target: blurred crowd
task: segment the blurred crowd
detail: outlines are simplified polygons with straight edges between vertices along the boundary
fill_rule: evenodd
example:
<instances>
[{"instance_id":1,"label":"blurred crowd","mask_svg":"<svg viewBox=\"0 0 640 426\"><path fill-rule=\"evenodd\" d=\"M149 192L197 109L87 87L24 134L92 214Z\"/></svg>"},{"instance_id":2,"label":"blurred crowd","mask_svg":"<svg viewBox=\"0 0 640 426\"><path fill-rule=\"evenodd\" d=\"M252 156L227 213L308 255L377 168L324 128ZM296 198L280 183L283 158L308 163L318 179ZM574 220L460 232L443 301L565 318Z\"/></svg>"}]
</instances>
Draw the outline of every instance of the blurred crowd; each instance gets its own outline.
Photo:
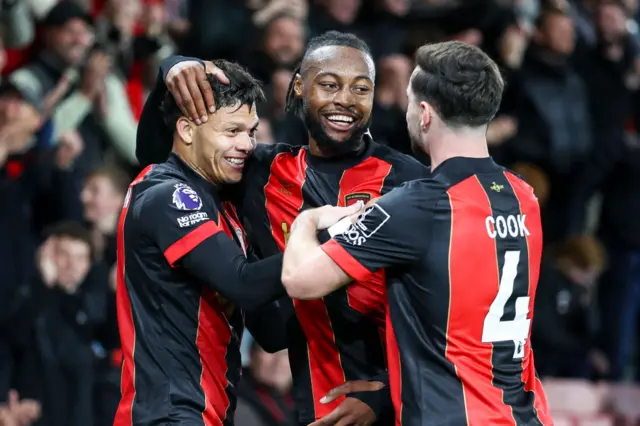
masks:
<instances>
[{"instance_id":1,"label":"blurred crowd","mask_svg":"<svg viewBox=\"0 0 640 426\"><path fill-rule=\"evenodd\" d=\"M86 426L110 425L118 402L121 358L115 308L115 229L128 184L138 170L135 155L136 128L142 106L157 77L159 61L172 54L237 60L264 82L269 101L260 107L259 142L305 144L307 137L301 121L284 113L287 88L308 39L331 29L355 33L369 43L378 64L372 130L373 139L410 154L405 118L407 81L413 68L412 54L420 44L454 39L480 46L498 62L508 83L501 110L488 130L488 141L495 160L517 171L533 186L542 207L546 246L536 301L532 340L539 376L639 382L640 280L640 41L637 0L51 0L0 0L0 220L0 426ZM247 339L247 367L241 387L237 426L290 425L295 408L288 394L291 380L286 352L270 355Z\"/></svg>"}]
</instances>

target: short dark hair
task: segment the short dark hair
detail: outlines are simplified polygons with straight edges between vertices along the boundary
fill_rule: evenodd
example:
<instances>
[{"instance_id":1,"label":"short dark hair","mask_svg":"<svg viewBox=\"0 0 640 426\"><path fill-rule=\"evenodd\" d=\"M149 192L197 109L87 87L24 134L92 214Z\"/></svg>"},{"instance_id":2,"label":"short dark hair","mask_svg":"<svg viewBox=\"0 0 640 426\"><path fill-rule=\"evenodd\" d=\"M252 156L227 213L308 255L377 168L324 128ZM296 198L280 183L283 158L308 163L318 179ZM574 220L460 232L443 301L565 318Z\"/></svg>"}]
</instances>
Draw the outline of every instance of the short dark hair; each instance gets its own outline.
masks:
<instances>
[{"instance_id":1,"label":"short dark hair","mask_svg":"<svg viewBox=\"0 0 640 426\"><path fill-rule=\"evenodd\" d=\"M494 117L499 109L504 88L504 83L498 67L495 62L477 47L457 41L445 42L425 45L419 48L415 56L417 68L410 82L411 89L418 101L424 101L431 104L445 123L452 126L479 126L488 124Z\"/></svg>"},{"instance_id":2,"label":"short dark hair","mask_svg":"<svg viewBox=\"0 0 640 426\"><path fill-rule=\"evenodd\" d=\"M93 242L92 234L87 228L80 223L75 221L62 221L51 226L46 233L46 237L64 237L86 243L90 249L90 256L93 258L95 248Z\"/></svg>"},{"instance_id":3,"label":"short dark hair","mask_svg":"<svg viewBox=\"0 0 640 426\"><path fill-rule=\"evenodd\" d=\"M561 7L557 6L549 5L551 6L546 6L541 9L535 22L535 27L539 29L542 28L550 17L555 16L571 17L568 11Z\"/></svg>"},{"instance_id":4,"label":"short dark hair","mask_svg":"<svg viewBox=\"0 0 640 426\"><path fill-rule=\"evenodd\" d=\"M366 42L355 35L332 30L324 33L311 39L308 44L300 64L294 69L292 78L287 91L285 107L285 111L300 117L303 103L301 99L295 96L294 90L296 75L300 73L303 66L310 55L316 50L323 47L332 46L337 46L350 47L361 51L373 59L371 51Z\"/></svg>"},{"instance_id":5,"label":"short dark hair","mask_svg":"<svg viewBox=\"0 0 640 426\"><path fill-rule=\"evenodd\" d=\"M85 182L95 177L103 177L110 181L114 188L118 193L123 195L127 193L128 187L132 180L131 176L123 169L114 165L107 164L98 167L90 171L85 179Z\"/></svg>"},{"instance_id":6,"label":"short dark hair","mask_svg":"<svg viewBox=\"0 0 640 426\"><path fill-rule=\"evenodd\" d=\"M238 105L238 108L245 105L251 106L255 103L264 102L266 98L262 88L262 84L240 65L236 63L224 60L213 60L212 63L222 70L229 80L229 84L221 83L214 75L208 74L207 79L212 88L216 109ZM175 130L175 125L179 118L183 115L172 95L167 93L161 105L165 124L171 129Z\"/></svg>"}]
</instances>

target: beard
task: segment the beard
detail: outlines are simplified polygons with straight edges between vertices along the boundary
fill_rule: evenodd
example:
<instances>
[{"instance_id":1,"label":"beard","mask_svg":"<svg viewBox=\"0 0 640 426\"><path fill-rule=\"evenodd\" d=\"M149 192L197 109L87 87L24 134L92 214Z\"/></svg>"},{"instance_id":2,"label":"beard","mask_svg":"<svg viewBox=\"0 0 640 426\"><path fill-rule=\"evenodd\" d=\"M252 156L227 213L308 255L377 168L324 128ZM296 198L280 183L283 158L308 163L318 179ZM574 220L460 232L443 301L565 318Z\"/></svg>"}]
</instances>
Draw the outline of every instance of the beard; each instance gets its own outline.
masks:
<instances>
[{"instance_id":1,"label":"beard","mask_svg":"<svg viewBox=\"0 0 640 426\"><path fill-rule=\"evenodd\" d=\"M332 156L337 156L355 152L362 146L364 134L367 132L371 122L371 117L363 124L354 126L349 136L343 140L337 140L332 138L328 135L319 119L312 116L306 103L303 103L303 121L311 136L316 142L320 150L325 154Z\"/></svg>"}]
</instances>

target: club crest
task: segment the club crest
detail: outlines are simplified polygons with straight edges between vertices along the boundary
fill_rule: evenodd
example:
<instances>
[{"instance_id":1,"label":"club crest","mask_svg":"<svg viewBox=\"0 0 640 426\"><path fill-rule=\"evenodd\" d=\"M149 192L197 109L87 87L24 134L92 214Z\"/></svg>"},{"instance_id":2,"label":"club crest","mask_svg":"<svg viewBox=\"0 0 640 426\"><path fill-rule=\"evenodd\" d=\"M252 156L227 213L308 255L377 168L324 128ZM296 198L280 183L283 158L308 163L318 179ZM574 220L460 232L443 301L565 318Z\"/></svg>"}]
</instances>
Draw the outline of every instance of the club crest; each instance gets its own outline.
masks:
<instances>
[{"instance_id":1,"label":"club crest","mask_svg":"<svg viewBox=\"0 0 640 426\"><path fill-rule=\"evenodd\" d=\"M371 194L369 193L351 193L353 194L349 194L344 197L344 204L345 206L349 206L354 204L359 201L362 201L365 205L371 198Z\"/></svg>"}]
</instances>

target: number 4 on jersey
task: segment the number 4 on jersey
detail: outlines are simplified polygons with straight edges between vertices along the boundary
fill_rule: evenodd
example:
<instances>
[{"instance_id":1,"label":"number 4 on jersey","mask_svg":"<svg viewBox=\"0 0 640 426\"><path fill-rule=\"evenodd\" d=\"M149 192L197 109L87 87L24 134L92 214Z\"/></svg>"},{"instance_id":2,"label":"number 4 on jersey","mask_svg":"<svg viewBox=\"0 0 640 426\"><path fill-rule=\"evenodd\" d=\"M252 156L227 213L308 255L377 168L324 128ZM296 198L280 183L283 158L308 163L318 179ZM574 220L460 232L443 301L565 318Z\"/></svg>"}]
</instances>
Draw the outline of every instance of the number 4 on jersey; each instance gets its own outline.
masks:
<instances>
[{"instance_id":1,"label":"number 4 on jersey","mask_svg":"<svg viewBox=\"0 0 640 426\"><path fill-rule=\"evenodd\" d=\"M500 280L498 293L491 305L489 311L484 320L482 342L489 343L508 341L513 341L515 346L513 359L522 358L524 354L524 346L529 334L530 324L528 317L530 296L518 297L515 302L515 316L513 320L505 321L501 321L505 308L506 304L514 290L514 284L517 274L518 266L520 259L520 251L506 251L505 256L501 279Z\"/></svg>"}]
</instances>

